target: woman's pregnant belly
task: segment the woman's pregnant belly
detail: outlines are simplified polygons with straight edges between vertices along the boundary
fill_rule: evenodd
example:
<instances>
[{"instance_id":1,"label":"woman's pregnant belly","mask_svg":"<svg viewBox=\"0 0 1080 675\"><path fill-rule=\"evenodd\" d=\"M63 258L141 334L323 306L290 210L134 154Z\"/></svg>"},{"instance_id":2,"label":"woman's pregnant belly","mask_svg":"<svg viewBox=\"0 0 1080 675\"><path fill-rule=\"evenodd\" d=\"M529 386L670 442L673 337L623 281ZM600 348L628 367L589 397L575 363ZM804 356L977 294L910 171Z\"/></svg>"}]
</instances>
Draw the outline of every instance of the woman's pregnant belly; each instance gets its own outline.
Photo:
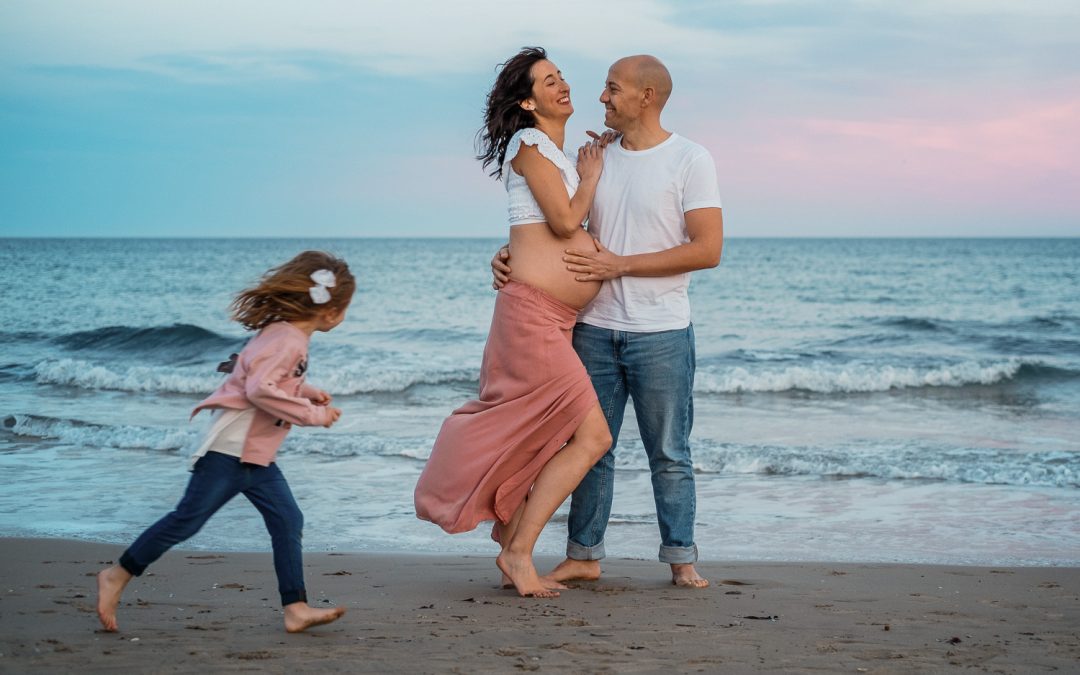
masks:
<instances>
[{"instance_id":1,"label":"woman's pregnant belly","mask_svg":"<svg viewBox=\"0 0 1080 675\"><path fill-rule=\"evenodd\" d=\"M575 274L567 269L567 264L562 260L565 250L573 248L593 251L592 237L581 228L570 238L558 238L545 223L531 223L510 227L510 255L511 279L530 285L543 291L571 306L581 309L599 292L601 281L582 282L575 280Z\"/></svg>"}]
</instances>

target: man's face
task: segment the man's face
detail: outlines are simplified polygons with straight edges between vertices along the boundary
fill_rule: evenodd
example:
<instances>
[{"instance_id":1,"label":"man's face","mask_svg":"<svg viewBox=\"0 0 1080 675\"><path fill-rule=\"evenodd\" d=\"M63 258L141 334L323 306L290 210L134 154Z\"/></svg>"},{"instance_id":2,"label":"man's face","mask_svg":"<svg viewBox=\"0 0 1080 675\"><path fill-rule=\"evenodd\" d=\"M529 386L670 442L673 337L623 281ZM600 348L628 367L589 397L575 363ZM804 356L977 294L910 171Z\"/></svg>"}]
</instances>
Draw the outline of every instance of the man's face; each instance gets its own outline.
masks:
<instances>
[{"instance_id":1,"label":"man's face","mask_svg":"<svg viewBox=\"0 0 1080 675\"><path fill-rule=\"evenodd\" d=\"M640 92L636 86L636 82L629 77L625 69L618 62L609 69L606 84L599 100L605 107L605 123L607 127L618 131L625 130L627 123L636 119L640 113Z\"/></svg>"}]
</instances>

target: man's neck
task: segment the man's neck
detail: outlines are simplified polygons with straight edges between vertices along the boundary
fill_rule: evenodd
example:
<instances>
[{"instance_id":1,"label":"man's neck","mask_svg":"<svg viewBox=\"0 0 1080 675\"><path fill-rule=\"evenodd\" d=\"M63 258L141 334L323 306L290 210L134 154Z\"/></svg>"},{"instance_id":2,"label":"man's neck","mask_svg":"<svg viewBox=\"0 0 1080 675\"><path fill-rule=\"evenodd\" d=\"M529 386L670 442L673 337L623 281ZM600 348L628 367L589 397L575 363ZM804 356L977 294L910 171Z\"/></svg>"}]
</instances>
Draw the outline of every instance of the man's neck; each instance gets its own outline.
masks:
<instances>
[{"instance_id":1,"label":"man's neck","mask_svg":"<svg viewBox=\"0 0 1080 675\"><path fill-rule=\"evenodd\" d=\"M624 149L632 151L640 151L649 149L658 145L669 139L672 133L662 128L657 120L657 123L639 125L622 132L621 145Z\"/></svg>"}]
</instances>

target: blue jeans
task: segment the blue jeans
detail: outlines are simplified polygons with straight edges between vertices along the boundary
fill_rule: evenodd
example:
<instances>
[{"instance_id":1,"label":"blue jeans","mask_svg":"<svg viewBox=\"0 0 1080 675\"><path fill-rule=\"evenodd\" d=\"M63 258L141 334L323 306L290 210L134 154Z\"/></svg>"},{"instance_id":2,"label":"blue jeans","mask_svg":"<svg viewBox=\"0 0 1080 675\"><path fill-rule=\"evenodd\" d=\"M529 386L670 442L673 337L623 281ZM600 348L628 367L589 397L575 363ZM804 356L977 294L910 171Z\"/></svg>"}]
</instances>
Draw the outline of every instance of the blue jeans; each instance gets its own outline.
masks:
<instances>
[{"instance_id":1,"label":"blue jeans","mask_svg":"<svg viewBox=\"0 0 1080 675\"><path fill-rule=\"evenodd\" d=\"M274 463L266 467L241 462L239 458L216 452L207 452L195 465L185 493L176 508L147 529L121 556L119 564L136 577L173 546L195 535L211 516L238 494L244 494L260 512L271 536L275 569L282 606L307 599L303 577L301 545L303 516L282 473Z\"/></svg>"},{"instance_id":2,"label":"blue jeans","mask_svg":"<svg viewBox=\"0 0 1080 675\"><path fill-rule=\"evenodd\" d=\"M613 437L612 447L588 473L573 493L568 523L567 557L580 560L598 560L605 556L604 537L612 506L614 475L614 454L628 397L632 399L643 444L648 457L661 539L659 560L670 564L696 562L698 552L694 540L696 493L689 441L693 418L692 392L695 368L694 328L644 333L611 330L578 323L573 332L573 345L589 374Z\"/></svg>"}]
</instances>

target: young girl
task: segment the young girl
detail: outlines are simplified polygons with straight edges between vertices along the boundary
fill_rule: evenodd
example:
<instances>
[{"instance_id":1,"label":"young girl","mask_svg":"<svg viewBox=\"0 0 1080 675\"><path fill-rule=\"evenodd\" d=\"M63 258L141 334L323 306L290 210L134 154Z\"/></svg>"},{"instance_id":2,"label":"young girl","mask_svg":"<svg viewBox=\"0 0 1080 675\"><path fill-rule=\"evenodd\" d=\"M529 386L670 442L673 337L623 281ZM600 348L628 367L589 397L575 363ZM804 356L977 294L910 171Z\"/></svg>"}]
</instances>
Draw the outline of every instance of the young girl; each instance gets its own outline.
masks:
<instances>
[{"instance_id":1,"label":"young girl","mask_svg":"<svg viewBox=\"0 0 1080 675\"><path fill-rule=\"evenodd\" d=\"M194 535L213 514L238 494L244 494L261 513L271 536L275 568L287 632L298 632L312 626L332 622L344 614L344 608L316 609L307 604L302 570L301 537L303 518L283 475L273 460L291 425L331 427L341 415L341 410L330 406L331 395L305 383L309 337L314 331L329 331L342 322L356 286L346 262L323 252L305 251L280 267L268 271L256 287L241 292L232 303L232 317L247 329L259 331L234 360L218 368L230 374L221 386L194 409L192 416L205 409L212 410L213 422L193 459L192 475L185 493L176 508L145 531L121 556L119 564L99 572L97 612L105 631L117 631L116 612L124 587L170 548Z\"/></svg>"}]
</instances>

